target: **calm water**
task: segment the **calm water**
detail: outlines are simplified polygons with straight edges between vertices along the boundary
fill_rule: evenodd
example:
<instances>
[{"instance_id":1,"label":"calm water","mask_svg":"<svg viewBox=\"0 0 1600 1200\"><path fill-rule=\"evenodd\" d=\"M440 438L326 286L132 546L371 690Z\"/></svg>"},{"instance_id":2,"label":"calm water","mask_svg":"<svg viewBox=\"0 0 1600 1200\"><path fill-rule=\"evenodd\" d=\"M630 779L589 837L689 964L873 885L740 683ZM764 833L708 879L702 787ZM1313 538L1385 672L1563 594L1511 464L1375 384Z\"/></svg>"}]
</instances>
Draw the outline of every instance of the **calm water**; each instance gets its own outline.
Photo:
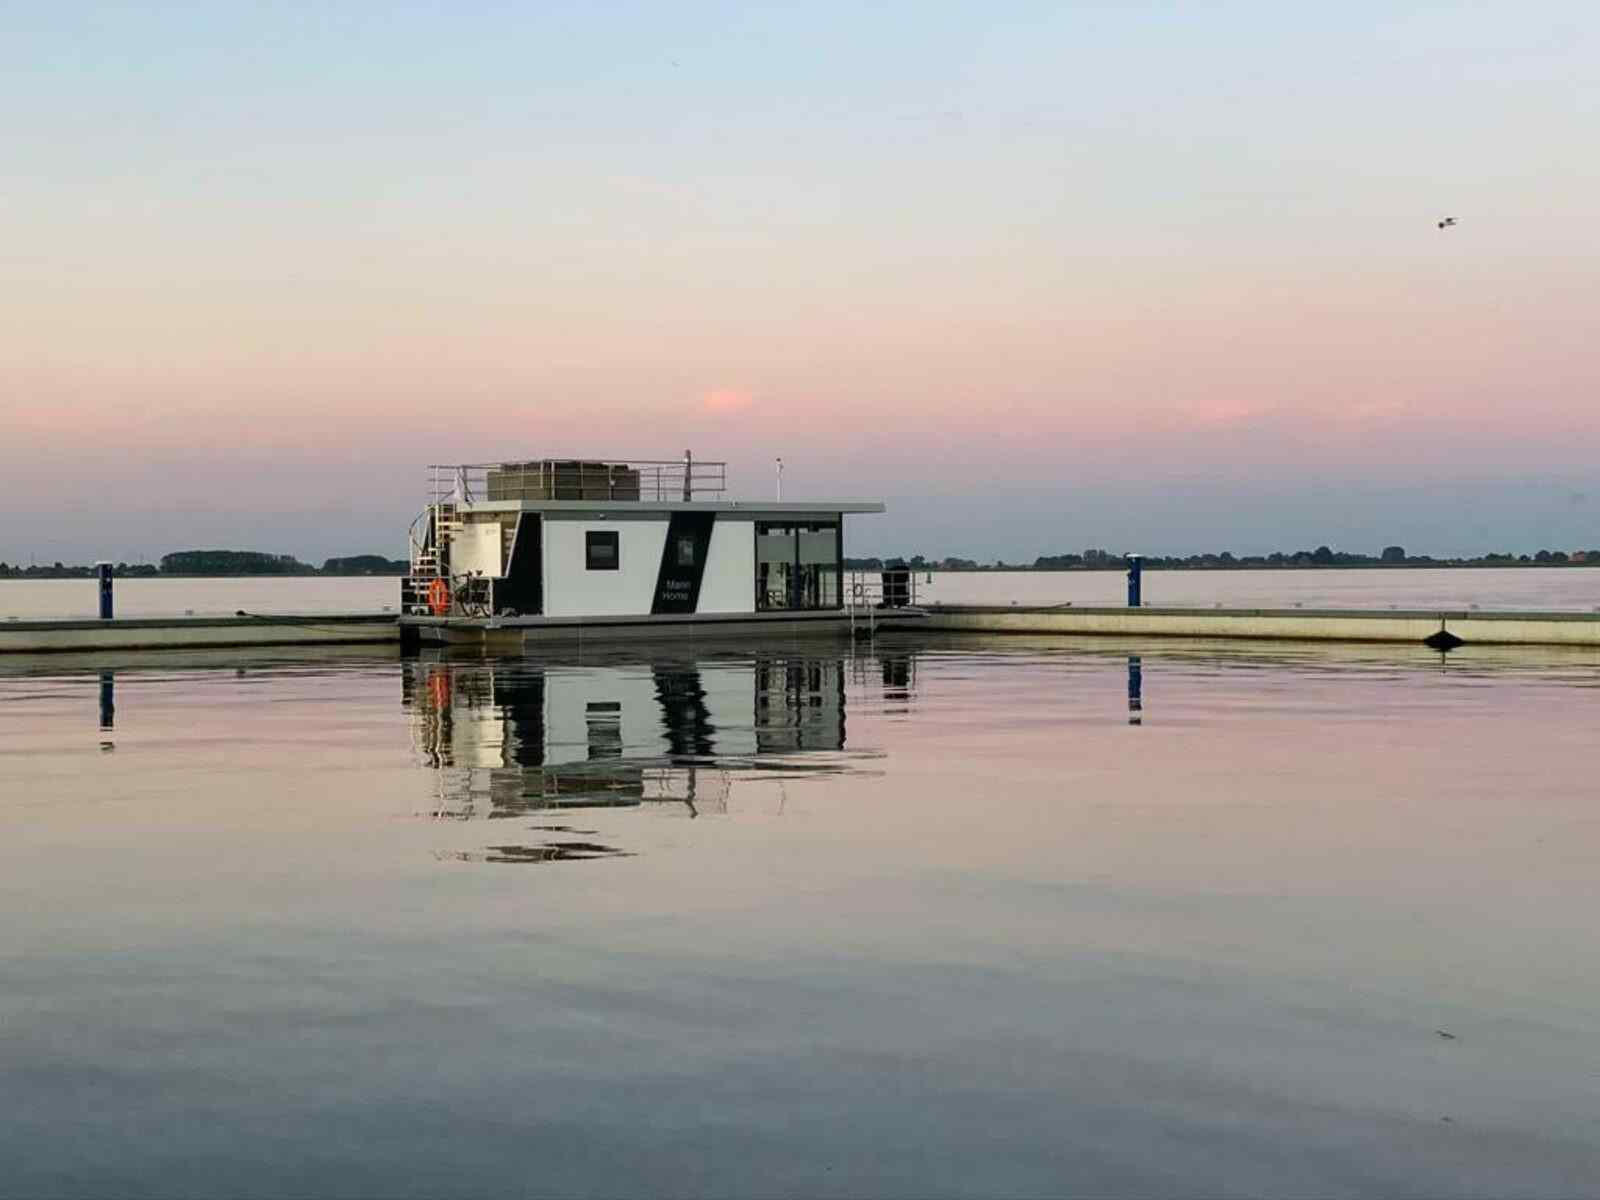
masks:
<instances>
[{"instance_id":1,"label":"calm water","mask_svg":"<svg viewBox=\"0 0 1600 1200\"><path fill-rule=\"evenodd\" d=\"M1600 568L1512 568L1508 569L1200 571L1152 571L1145 574L1144 593L1147 604L1181 606L1383 608L1593 610L1600 607ZM116 585L117 613L122 616L229 615L238 610L255 613L377 612L398 607L398 581L391 578L120 579ZM936 573L917 576L918 599L927 603L1028 604L1122 604L1125 600L1125 582L1121 572L1024 572ZM96 583L86 580L0 580L0 618L93 617L97 612Z\"/></svg>"},{"instance_id":2,"label":"calm water","mask_svg":"<svg viewBox=\"0 0 1600 1200\"><path fill-rule=\"evenodd\" d=\"M377 654L0 664L0 1082L0 1194L32 1196L971 1195L1592 1196L1600 1173L1600 814L1593 762L1600 656L1321 648L1006 642L882 642L874 654L753 652L694 658L400 662Z\"/></svg>"}]
</instances>

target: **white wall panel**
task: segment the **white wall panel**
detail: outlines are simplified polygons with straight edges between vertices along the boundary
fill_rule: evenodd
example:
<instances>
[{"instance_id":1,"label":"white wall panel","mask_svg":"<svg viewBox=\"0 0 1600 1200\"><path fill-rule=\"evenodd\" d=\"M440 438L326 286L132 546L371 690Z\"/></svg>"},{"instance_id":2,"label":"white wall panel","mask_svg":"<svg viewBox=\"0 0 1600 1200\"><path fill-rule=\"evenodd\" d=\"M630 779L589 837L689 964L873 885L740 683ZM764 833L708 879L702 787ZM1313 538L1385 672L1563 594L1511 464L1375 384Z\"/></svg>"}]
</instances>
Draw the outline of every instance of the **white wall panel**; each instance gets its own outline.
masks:
<instances>
[{"instance_id":1,"label":"white wall panel","mask_svg":"<svg viewBox=\"0 0 1600 1200\"><path fill-rule=\"evenodd\" d=\"M502 526L497 522L472 522L464 525L451 541L450 570L456 574L481 572L484 576L492 578L502 576Z\"/></svg>"},{"instance_id":2,"label":"white wall panel","mask_svg":"<svg viewBox=\"0 0 1600 1200\"><path fill-rule=\"evenodd\" d=\"M636 615L650 613L668 526L667 520L555 520L548 514L543 529L545 616ZM590 530L613 531L619 535L618 570L590 571L586 569L585 535Z\"/></svg>"},{"instance_id":3,"label":"white wall panel","mask_svg":"<svg viewBox=\"0 0 1600 1200\"><path fill-rule=\"evenodd\" d=\"M735 520L719 515L714 525L697 610L702 613L741 613L754 611L755 581L755 543L753 521Z\"/></svg>"}]
</instances>

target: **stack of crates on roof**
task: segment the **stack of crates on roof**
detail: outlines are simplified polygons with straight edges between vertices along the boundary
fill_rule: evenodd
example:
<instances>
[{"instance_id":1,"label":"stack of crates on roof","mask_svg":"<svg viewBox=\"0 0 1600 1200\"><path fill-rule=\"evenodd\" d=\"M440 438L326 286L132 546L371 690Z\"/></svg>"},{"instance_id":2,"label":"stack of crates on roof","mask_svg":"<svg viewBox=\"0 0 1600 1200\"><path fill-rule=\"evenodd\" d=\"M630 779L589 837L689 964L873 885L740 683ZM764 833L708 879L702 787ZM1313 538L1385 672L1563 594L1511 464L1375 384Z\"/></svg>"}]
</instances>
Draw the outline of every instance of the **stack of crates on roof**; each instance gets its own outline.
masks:
<instances>
[{"instance_id":1,"label":"stack of crates on roof","mask_svg":"<svg viewBox=\"0 0 1600 1200\"><path fill-rule=\"evenodd\" d=\"M640 500L640 472L625 465L591 461L562 460L539 460L519 463L504 463L488 470L486 480L487 498L491 501L563 500Z\"/></svg>"}]
</instances>

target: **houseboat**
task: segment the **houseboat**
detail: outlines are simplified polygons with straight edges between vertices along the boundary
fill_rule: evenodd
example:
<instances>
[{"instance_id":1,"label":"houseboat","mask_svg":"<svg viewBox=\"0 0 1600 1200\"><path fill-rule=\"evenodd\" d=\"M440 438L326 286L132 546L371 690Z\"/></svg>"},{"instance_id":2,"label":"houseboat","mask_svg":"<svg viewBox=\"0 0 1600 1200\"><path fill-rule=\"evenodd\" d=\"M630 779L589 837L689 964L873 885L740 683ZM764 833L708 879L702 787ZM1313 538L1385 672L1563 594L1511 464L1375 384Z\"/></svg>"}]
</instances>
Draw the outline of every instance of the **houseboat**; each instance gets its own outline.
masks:
<instances>
[{"instance_id":1,"label":"houseboat","mask_svg":"<svg viewBox=\"0 0 1600 1200\"><path fill-rule=\"evenodd\" d=\"M844 567L844 517L885 512L883 503L863 501L757 502L727 499L727 464L694 459L687 452L682 460L540 459L432 467L431 497L410 531L410 571L402 586L402 633L411 643L512 645L531 640L836 632L872 622L881 607L912 605L910 576L903 572L846 575Z\"/></svg>"}]
</instances>

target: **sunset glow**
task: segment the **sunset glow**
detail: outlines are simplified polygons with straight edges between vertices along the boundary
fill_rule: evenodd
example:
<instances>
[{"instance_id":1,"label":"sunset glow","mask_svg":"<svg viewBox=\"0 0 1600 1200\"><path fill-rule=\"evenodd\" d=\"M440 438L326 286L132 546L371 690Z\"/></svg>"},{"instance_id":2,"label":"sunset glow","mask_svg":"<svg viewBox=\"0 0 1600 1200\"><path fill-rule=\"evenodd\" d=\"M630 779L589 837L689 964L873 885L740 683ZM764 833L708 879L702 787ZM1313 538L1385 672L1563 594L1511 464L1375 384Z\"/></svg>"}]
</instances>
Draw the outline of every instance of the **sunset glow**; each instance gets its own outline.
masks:
<instances>
[{"instance_id":1,"label":"sunset glow","mask_svg":"<svg viewBox=\"0 0 1600 1200\"><path fill-rule=\"evenodd\" d=\"M754 12L723 8L407 9L354 5L320 18L242 7L38 11L9 35L0 109L8 150L5 216L16 237L0 307L0 464L12 490L0 559L129 557L217 541L305 555L397 549L430 461L554 454L729 458L746 493L765 496L779 454L792 492L887 498L891 513L860 528L861 550L1018 556L1101 544L1170 552L1399 541L1441 553L1595 543L1596 387L1592 64L1600 21L1591 5L1549 0L1521 5L1028 5L1006 11L923 5Z\"/></svg>"}]
</instances>

